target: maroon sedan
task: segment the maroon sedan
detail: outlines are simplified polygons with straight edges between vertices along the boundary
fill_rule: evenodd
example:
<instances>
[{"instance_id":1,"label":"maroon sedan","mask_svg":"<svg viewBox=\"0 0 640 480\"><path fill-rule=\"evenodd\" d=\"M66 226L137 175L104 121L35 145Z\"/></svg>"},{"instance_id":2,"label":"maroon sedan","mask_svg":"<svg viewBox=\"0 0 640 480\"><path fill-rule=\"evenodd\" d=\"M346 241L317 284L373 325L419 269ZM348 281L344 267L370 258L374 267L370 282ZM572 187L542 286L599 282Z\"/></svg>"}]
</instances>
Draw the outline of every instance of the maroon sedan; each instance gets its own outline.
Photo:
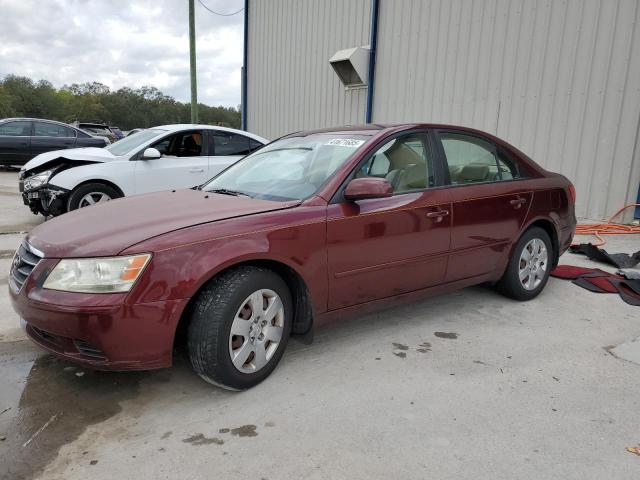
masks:
<instances>
[{"instance_id":1,"label":"maroon sedan","mask_svg":"<svg viewBox=\"0 0 640 480\"><path fill-rule=\"evenodd\" d=\"M575 229L574 188L565 177L544 170L520 151L489 134L465 128L439 125L410 124L384 127L375 125L296 133L280 139L241 160L201 187L120 199L67 214L33 229L17 252L11 270L9 288L12 301L32 340L51 352L98 369L151 369L171 366L174 343L184 334L193 368L204 380L232 389L247 389L267 377L281 358L290 334L309 334L314 328L346 313L489 282L508 297L529 301L541 292L560 256L569 246Z\"/></svg>"}]
</instances>

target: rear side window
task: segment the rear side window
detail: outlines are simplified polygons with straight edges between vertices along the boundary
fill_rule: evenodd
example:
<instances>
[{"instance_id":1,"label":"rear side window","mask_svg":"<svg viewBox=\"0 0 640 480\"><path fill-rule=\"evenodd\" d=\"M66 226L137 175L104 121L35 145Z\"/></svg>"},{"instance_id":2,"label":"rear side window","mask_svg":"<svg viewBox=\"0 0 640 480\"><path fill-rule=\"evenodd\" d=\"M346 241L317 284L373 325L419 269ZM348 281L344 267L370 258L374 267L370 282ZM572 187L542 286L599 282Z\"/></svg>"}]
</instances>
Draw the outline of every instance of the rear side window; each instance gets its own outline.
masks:
<instances>
[{"instance_id":1,"label":"rear side window","mask_svg":"<svg viewBox=\"0 0 640 480\"><path fill-rule=\"evenodd\" d=\"M440 138L447 162L451 184L461 184L495 182L521 178L517 163L500 150L493 143L475 136L455 133L441 133Z\"/></svg>"},{"instance_id":2,"label":"rear side window","mask_svg":"<svg viewBox=\"0 0 640 480\"><path fill-rule=\"evenodd\" d=\"M34 122L34 136L51 137L75 137L74 131L71 129L62 125L55 124L43 122Z\"/></svg>"},{"instance_id":3,"label":"rear side window","mask_svg":"<svg viewBox=\"0 0 640 480\"><path fill-rule=\"evenodd\" d=\"M243 156L260 147L251 148L250 139L242 135L221 131L212 131L214 148L214 155L219 156Z\"/></svg>"},{"instance_id":4,"label":"rear side window","mask_svg":"<svg viewBox=\"0 0 640 480\"><path fill-rule=\"evenodd\" d=\"M259 142L253 139L249 139L249 143L251 152L252 152L264 146L261 142Z\"/></svg>"},{"instance_id":5,"label":"rear side window","mask_svg":"<svg viewBox=\"0 0 640 480\"><path fill-rule=\"evenodd\" d=\"M27 121L13 121L15 122L10 122L0 125L0 136L31 136L31 122Z\"/></svg>"}]
</instances>

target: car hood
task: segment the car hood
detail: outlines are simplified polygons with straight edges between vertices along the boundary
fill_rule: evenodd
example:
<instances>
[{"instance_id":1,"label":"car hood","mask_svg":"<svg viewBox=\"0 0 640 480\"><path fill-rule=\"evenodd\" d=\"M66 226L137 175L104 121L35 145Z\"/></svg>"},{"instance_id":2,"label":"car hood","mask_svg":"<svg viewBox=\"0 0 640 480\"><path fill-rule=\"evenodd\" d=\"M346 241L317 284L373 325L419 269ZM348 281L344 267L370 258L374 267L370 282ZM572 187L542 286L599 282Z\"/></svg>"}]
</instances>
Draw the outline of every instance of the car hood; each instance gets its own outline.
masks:
<instances>
[{"instance_id":1,"label":"car hood","mask_svg":"<svg viewBox=\"0 0 640 480\"><path fill-rule=\"evenodd\" d=\"M112 154L107 150L103 148L91 147L80 148L57 150L43 153L35 157L24 165L24 170L28 171L41 166L53 160L64 159L72 161L91 162L106 162L114 160L118 158Z\"/></svg>"},{"instance_id":2,"label":"car hood","mask_svg":"<svg viewBox=\"0 0 640 480\"><path fill-rule=\"evenodd\" d=\"M216 194L195 190L179 190L171 192L161 192L123 198L69 212L39 225L28 234L27 241L34 247L44 253L46 258L66 258L116 255L130 246L156 236L180 229L201 224L288 208L298 205L300 201L286 202L279 202Z\"/></svg>"}]
</instances>

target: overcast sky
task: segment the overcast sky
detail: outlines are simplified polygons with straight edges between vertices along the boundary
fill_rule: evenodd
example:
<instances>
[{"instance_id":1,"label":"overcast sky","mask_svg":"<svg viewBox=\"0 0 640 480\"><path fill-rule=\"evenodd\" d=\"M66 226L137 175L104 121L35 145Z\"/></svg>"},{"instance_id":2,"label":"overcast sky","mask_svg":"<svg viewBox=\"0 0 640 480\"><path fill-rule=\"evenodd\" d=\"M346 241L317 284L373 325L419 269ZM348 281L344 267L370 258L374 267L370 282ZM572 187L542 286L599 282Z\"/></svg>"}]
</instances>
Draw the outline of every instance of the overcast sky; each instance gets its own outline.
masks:
<instances>
[{"instance_id":1,"label":"overcast sky","mask_svg":"<svg viewBox=\"0 0 640 480\"><path fill-rule=\"evenodd\" d=\"M135 88L149 84L181 101L188 101L190 97L189 77L188 0L0 0L0 78L11 73L36 79L47 79L57 87L67 84L99 81L114 89L124 86ZM243 12L231 17L219 17L208 12L196 1L196 25L198 81L198 97L200 102L210 105L238 106L240 102L240 72L242 64ZM243 6L243 0L202 0L210 9L223 13L235 12Z\"/></svg>"}]
</instances>

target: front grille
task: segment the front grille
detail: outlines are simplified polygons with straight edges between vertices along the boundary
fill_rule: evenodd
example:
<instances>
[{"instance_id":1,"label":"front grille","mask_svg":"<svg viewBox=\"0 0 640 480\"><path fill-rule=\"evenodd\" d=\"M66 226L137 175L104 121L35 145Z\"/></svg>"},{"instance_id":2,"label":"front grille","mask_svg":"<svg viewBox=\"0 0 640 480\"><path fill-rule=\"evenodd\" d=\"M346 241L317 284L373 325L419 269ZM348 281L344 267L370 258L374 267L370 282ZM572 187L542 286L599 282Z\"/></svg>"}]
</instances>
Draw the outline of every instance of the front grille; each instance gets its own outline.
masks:
<instances>
[{"instance_id":1,"label":"front grille","mask_svg":"<svg viewBox=\"0 0 640 480\"><path fill-rule=\"evenodd\" d=\"M10 276L10 282L15 289L19 291L34 268L42 258L39 254L34 252L27 242L23 242L16 253L11 267Z\"/></svg>"}]
</instances>

